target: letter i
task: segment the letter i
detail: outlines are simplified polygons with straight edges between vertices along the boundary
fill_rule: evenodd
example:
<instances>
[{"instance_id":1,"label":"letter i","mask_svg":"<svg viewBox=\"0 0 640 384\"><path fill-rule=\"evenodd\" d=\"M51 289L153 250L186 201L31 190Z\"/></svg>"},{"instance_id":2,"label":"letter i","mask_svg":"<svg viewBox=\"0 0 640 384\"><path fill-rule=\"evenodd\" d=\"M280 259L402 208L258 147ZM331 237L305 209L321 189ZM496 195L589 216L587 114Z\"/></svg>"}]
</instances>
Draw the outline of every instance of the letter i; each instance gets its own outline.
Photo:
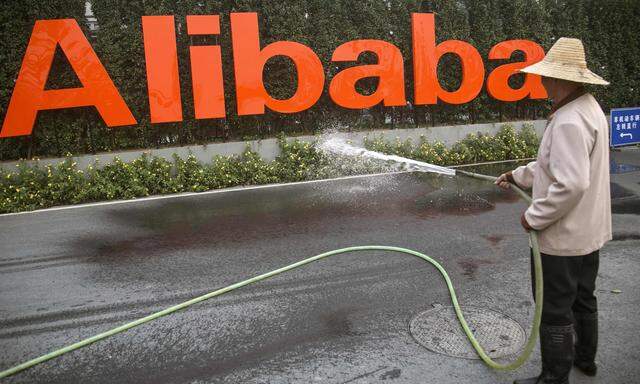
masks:
<instances>
[{"instance_id":1,"label":"letter i","mask_svg":"<svg viewBox=\"0 0 640 384\"><path fill-rule=\"evenodd\" d=\"M158 123L182 121L182 112L175 29L173 16L142 16L142 23L147 75L147 82L151 120L152 123Z\"/></svg>"},{"instance_id":2,"label":"letter i","mask_svg":"<svg viewBox=\"0 0 640 384\"><path fill-rule=\"evenodd\" d=\"M194 103L195 115L196 119L219 118L225 117L225 110L224 89L222 69L221 50L220 46L190 46L190 55ZM220 34L219 15L186 15L187 27L187 33L190 35L216 35Z\"/></svg>"}]
</instances>

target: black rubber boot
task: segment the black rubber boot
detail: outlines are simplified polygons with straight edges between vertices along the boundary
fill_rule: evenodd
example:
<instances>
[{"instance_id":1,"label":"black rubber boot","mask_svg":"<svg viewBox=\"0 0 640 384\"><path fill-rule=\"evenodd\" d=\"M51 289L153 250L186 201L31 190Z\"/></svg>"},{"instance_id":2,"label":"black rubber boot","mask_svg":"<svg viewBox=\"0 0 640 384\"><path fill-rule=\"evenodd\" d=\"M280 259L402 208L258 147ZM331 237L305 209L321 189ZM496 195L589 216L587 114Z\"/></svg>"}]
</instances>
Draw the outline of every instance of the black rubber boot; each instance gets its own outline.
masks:
<instances>
[{"instance_id":1,"label":"black rubber boot","mask_svg":"<svg viewBox=\"0 0 640 384\"><path fill-rule=\"evenodd\" d=\"M573 343L574 329L573 324L565 326L553 326L542 324L540 328L540 340L542 364L542 373L537 377L514 381L514 384L569 384L569 376L573 362L574 352L574 341Z\"/></svg>"},{"instance_id":2,"label":"black rubber boot","mask_svg":"<svg viewBox=\"0 0 640 384\"><path fill-rule=\"evenodd\" d=\"M595 376L597 372L597 367L595 361L595 357L597 349L598 339L598 317L597 313L574 313L575 321L575 328L577 337L577 341L575 345L575 354L574 365L587 376Z\"/></svg>"}]
</instances>

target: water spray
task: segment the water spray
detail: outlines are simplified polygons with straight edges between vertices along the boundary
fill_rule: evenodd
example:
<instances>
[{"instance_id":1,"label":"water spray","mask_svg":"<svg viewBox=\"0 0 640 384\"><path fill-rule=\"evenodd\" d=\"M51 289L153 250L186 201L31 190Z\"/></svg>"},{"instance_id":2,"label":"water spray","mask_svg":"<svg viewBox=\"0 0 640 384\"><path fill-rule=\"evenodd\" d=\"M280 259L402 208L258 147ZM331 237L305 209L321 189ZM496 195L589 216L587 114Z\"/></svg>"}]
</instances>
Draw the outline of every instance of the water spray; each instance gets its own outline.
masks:
<instances>
[{"instance_id":1,"label":"water spray","mask_svg":"<svg viewBox=\"0 0 640 384\"><path fill-rule=\"evenodd\" d=\"M331 137L318 144L318 149L324 152L345 156L373 159L395 163L406 168L408 170L412 170L437 173L450 176L455 176L456 171L450 168L440 166L394 155L389 155L355 146L349 143L345 140L339 137Z\"/></svg>"},{"instance_id":2,"label":"water spray","mask_svg":"<svg viewBox=\"0 0 640 384\"><path fill-rule=\"evenodd\" d=\"M64 354L87 346L91 344L127 330L176 312L203 301L216 297L234 290L266 279L328 257L341 254L366 251L384 251L410 255L421 259L431 264L440 272L448 289L453 307L460 324L471 344L483 362L488 366L497 370L514 370L524 364L531 354L535 346L538 335L542 312L543 290L542 266L536 231L531 230L529 236L533 255L535 287L535 306L533 322L528 339L520 355L510 363L503 364L496 362L489 357L477 340L464 317L457 298L453 284L446 271L437 261L425 254L412 250L398 247L374 245L349 247L326 252L208 293L141 318L51 352L0 372L0 378L7 377ZM358 156L393 162L421 171L438 173L450 176L461 175L491 182L495 181L496 177L452 169L397 156L384 154L353 146L338 138L333 138L320 144L320 149L332 153L349 156ZM532 200L526 193L513 184L512 189L529 204Z\"/></svg>"}]
</instances>

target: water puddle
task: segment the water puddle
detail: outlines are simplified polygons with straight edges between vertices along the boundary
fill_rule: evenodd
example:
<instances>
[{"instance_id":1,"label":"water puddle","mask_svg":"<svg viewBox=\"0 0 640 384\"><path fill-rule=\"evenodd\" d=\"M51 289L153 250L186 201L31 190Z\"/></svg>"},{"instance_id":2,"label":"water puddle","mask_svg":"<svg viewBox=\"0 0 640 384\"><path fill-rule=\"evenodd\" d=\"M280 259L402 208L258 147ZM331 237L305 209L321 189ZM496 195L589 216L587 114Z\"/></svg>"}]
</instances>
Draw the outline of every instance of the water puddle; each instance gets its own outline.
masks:
<instances>
[{"instance_id":1,"label":"water puddle","mask_svg":"<svg viewBox=\"0 0 640 384\"><path fill-rule=\"evenodd\" d=\"M616 183L611 183L611 203L612 213L617 214L640 214L640 197L630 190L621 186Z\"/></svg>"},{"instance_id":2,"label":"water puddle","mask_svg":"<svg viewBox=\"0 0 640 384\"><path fill-rule=\"evenodd\" d=\"M613 174L622 174L627 173L636 172L640 171L640 167L635 165L620 163L618 163L613 160L611 160L610 165L610 173Z\"/></svg>"},{"instance_id":3,"label":"water puddle","mask_svg":"<svg viewBox=\"0 0 640 384\"><path fill-rule=\"evenodd\" d=\"M431 218L446 215L462 216L475 215L495 209L495 201L519 201L518 195L501 192L485 181L467 180L462 184L469 187L473 184L472 188L466 188L459 185L459 179L441 178L431 176L427 183L433 187L431 191L417 195L408 210L421 218ZM394 155L389 155L359 147L352 144L338 134L333 133L325 136L319 143L318 147L321 151L338 161L342 158L351 161L355 159L377 161L382 162L392 171L417 171L425 174L455 176L457 172L453 169Z\"/></svg>"}]
</instances>

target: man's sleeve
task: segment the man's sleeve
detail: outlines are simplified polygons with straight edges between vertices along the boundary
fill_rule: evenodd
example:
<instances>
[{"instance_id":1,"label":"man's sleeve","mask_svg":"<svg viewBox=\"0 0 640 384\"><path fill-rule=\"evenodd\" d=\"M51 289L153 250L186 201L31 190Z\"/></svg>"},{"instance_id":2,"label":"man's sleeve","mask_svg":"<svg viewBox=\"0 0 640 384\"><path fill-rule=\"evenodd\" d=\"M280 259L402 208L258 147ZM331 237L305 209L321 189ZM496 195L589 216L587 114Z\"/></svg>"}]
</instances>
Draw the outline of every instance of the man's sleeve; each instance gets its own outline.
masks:
<instances>
[{"instance_id":1,"label":"man's sleeve","mask_svg":"<svg viewBox=\"0 0 640 384\"><path fill-rule=\"evenodd\" d=\"M595 141L594 137L581 126L572 122L561 123L554 127L551 138L550 157L549 169L552 177L555 181L549 186L546 197L535 199L525 213L525 218L531 227L538 230L542 230L557 221L570 211L579 201L590 184L590 161L589 156Z\"/></svg>"},{"instance_id":2,"label":"man's sleeve","mask_svg":"<svg viewBox=\"0 0 640 384\"><path fill-rule=\"evenodd\" d=\"M529 164L519 167L512 171L512 176L517 185L522 188L526 189L530 189L532 186L536 168L536 161L527 163Z\"/></svg>"}]
</instances>

